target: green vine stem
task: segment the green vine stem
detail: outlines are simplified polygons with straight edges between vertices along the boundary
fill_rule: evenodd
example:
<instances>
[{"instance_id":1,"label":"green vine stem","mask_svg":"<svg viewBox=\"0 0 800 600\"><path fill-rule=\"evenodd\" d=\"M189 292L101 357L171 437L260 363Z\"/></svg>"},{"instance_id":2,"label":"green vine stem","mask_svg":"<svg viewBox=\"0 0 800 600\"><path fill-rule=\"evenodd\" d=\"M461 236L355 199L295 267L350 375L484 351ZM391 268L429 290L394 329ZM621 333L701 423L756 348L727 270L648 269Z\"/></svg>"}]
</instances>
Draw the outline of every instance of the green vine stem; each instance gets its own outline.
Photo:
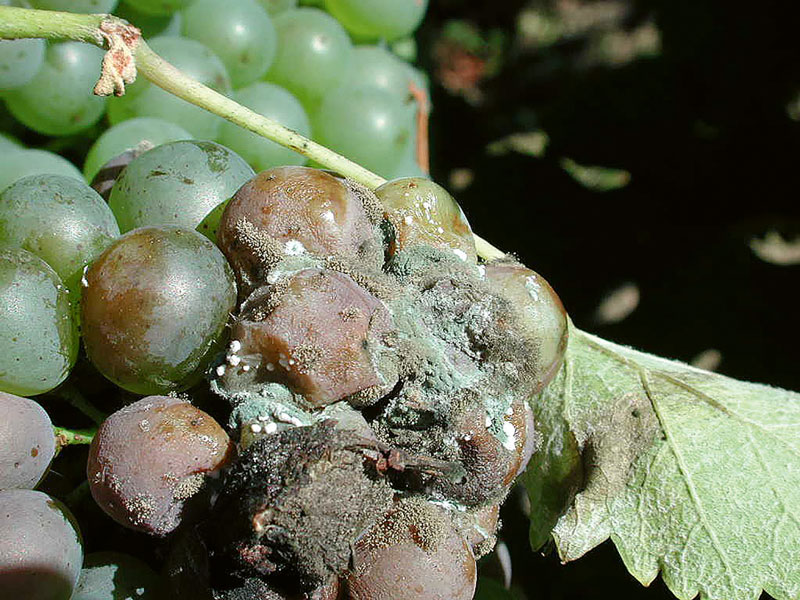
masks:
<instances>
[{"instance_id":1,"label":"green vine stem","mask_svg":"<svg viewBox=\"0 0 800 600\"><path fill-rule=\"evenodd\" d=\"M97 431L96 429L72 430L60 427L54 427L54 432L56 440L56 445L58 450L71 445L87 445L91 443Z\"/></svg>"},{"instance_id":2,"label":"green vine stem","mask_svg":"<svg viewBox=\"0 0 800 600\"><path fill-rule=\"evenodd\" d=\"M86 15L10 7L0 7L0 39L43 38L53 40L70 40L91 43L107 50L102 73L95 92L102 95L123 95L125 84L133 81L137 72L159 87L189 102L303 155L329 169L373 189L385 183L385 179L325 147L270 119L256 113L191 78L153 52L142 38L139 30L121 19L110 15ZM504 253L478 236L474 236L478 255L487 260L503 257Z\"/></svg>"},{"instance_id":3,"label":"green vine stem","mask_svg":"<svg viewBox=\"0 0 800 600\"><path fill-rule=\"evenodd\" d=\"M65 385L56 391L56 395L67 401L71 405L93 421L97 425L101 425L107 416L94 406L73 386L69 386Z\"/></svg>"}]
</instances>

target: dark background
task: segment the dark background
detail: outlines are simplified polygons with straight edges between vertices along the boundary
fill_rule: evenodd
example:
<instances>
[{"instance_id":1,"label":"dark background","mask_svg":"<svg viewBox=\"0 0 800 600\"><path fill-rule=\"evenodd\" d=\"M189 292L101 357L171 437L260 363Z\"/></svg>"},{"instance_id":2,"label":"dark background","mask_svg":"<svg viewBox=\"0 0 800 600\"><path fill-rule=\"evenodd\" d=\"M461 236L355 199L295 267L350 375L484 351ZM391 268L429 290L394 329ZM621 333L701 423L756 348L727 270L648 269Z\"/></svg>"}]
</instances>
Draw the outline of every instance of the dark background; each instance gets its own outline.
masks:
<instances>
[{"instance_id":1,"label":"dark background","mask_svg":"<svg viewBox=\"0 0 800 600\"><path fill-rule=\"evenodd\" d=\"M773 0L745 5L710 0L647 0L622 2L626 15L610 27L629 33L649 21L660 33L660 51L655 55L634 57L623 64L586 64L585 55L598 29L563 36L548 46L523 47L516 32L522 10L558 13L560 5L603 5L599 2L433 0L419 39L420 59L433 79L432 170L435 179L446 184L454 169L470 169L475 180L457 195L476 232L545 276L558 292L577 326L609 339L685 362L711 347L722 354L718 372L738 378L800 390L800 317L798 313L798 265L776 265L763 261L749 247L750 240L775 230L788 240L800 239L797 181L800 152L800 124L789 117L786 108L800 88L798 78L800 5ZM561 568L556 557L534 554L526 547L525 524L514 501L506 505L504 535L514 558L514 578L531 598L579 598L612 595L635 598L671 597L660 580L646 591L628 575L609 543L575 563ZM477 82L479 100L442 83L442 47L450 20L466 21L483 37L486 47L461 45L470 56L500 63ZM559 166L562 155L588 165L601 165L631 172L629 185L601 193L583 187ZM618 324L602 324L594 315L603 298L624 283L634 283L641 295L637 309ZM509 135L536 129L544 130L551 140L545 156L537 158L513 151L496 157L486 146ZM492 29L504 34L499 49L491 46Z\"/></svg>"}]
</instances>

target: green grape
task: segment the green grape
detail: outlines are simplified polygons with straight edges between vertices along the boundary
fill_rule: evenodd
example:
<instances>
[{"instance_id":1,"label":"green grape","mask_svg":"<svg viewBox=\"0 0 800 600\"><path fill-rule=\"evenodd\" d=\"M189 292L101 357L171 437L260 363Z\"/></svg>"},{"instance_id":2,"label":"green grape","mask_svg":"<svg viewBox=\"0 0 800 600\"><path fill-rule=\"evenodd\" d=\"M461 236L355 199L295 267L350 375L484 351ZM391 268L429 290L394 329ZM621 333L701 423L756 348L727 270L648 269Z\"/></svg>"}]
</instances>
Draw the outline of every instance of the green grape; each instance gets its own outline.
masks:
<instances>
[{"instance_id":1,"label":"green grape","mask_svg":"<svg viewBox=\"0 0 800 600\"><path fill-rule=\"evenodd\" d=\"M87 181L92 181L95 176L108 161L127 150L146 145L153 147L169 142L180 140L191 139L191 134L181 127L173 123L152 117L140 117L125 121L113 126L104 132L95 142L87 154L83 170Z\"/></svg>"},{"instance_id":2,"label":"green grape","mask_svg":"<svg viewBox=\"0 0 800 600\"><path fill-rule=\"evenodd\" d=\"M264 82L258 82L234 92L233 97L239 103L262 115L273 119L285 126L307 137L311 135L311 127L305 111L300 103L290 92L279 86ZM306 161L305 157L261 136L226 121L220 128L219 141L241 155L257 172L278 166L303 165Z\"/></svg>"},{"instance_id":3,"label":"green grape","mask_svg":"<svg viewBox=\"0 0 800 600\"><path fill-rule=\"evenodd\" d=\"M228 0L224 3L217 0L196 0L183 14L183 32L186 37L199 41L207 45L224 63L234 88L239 88L254 82L264 76L272 63L276 52L277 35L269 15L256 0Z\"/></svg>"},{"instance_id":4,"label":"green grape","mask_svg":"<svg viewBox=\"0 0 800 600\"><path fill-rule=\"evenodd\" d=\"M146 14L162 16L166 16L190 6L193 0L123 0L124 3L136 10Z\"/></svg>"},{"instance_id":5,"label":"green grape","mask_svg":"<svg viewBox=\"0 0 800 600\"><path fill-rule=\"evenodd\" d=\"M384 90L398 98L405 99L409 96L409 84L412 80L408 66L395 56L384 48L379 46L357 46L354 50L349 71L343 80L343 86L355 87L359 86L368 87L373 87Z\"/></svg>"},{"instance_id":6,"label":"green grape","mask_svg":"<svg viewBox=\"0 0 800 600\"><path fill-rule=\"evenodd\" d=\"M36 255L53 268L70 291L79 296L81 278L84 266L98 256L119 234L119 229L110 208L96 192L82 181L61 175L34 175L18 180L0 194L0 244L12 247L21 247Z\"/></svg>"},{"instance_id":7,"label":"green grape","mask_svg":"<svg viewBox=\"0 0 800 600\"><path fill-rule=\"evenodd\" d=\"M53 269L37 256L21 248L0 250L0 350L0 391L25 396L40 394L51 390L66 379L77 357L79 342L76 324L73 318L66 289Z\"/></svg>"},{"instance_id":8,"label":"green grape","mask_svg":"<svg viewBox=\"0 0 800 600\"><path fill-rule=\"evenodd\" d=\"M10 92L6 98L7 107L14 117L33 130L48 135L70 135L85 129L99 120L105 109L106 99L93 95L92 91L97 80L103 56L103 51L91 45L78 42L65 42L51 45L47 48L43 65L31 81L25 85Z\"/></svg>"},{"instance_id":9,"label":"green grape","mask_svg":"<svg viewBox=\"0 0 800 600\"><path fill-rule=\"evenodd\" d=\"M0 40L0 91L12 89L25 85L33 79L43 63L45 52L45 42L41 39L23 39L19 40Z\"/></svg>"},{"instance_id":10,"label":"green grape","mask_svg":"<svg viewBox=\"0 0 800 600\"><path fill-rule=\"evenodd\" d=\"M142 31L142 35L148 40L160 36L181 36L182 13L178 12L170 15L153 15L139 11L123 2L119 4L114 14L133 24Z\"/></svg>"},{"instance_id":11,"label":"green grape","mask_svg":"<svg viewBox=\"0 0 800 600\"><path fill-rule=\"evenodd\" d=\"M20 143L14 138L10 135L4 132L0 132L0 150L4 153L23 149Z\"/></svg>"},{"instance_id":12,"label":"green grape","mask_svg":"<svg viewBox=\"0 0 800 600\"><path fill-rule=\"evenodd\" d=\"M125 96L110 100L108 110L109 119L113 125L135 117L149 116L161 118L179 125L198 139L215 139L222 119L161 89L141 77L128 87ZM153 50L186 74L217 91L226 94L230 92L230 81L224 65L212 51L198 41L180 37L168 37L162 36L150 40L149 44Z\"/></svg>"},{"instance_id":13,"label":"green grape","mask_svg":"<svg viewBox=\"0 0 800 600\"><path fill-rule=\"evenodd\" d=\"M336 86L349 69L352 52L352 44L346 32L334 18L320 10L313 8L301 8L281 13L275 17L274 22L278 35L278 45L276 57L265 79L289 89L309 111L317 106L325 94L332 88Z\"/></svg>"},{"instance_id":14,"label":"green grape","mask_svg":"<svg viewBox=\"0 0 800 600\"><path fill-rule=\"evenodd\" d=\"M225 147L213 142L201 141L178 141L162 145L136 158L126 167L112 190L109 202L123 233L142 226L165 225L176 225L194 230L221 203L229 199L254 173L248 164L237 154Z\"/></svg>"},{"instance_id":15,"label":"green grape","mask_svg":"<svg viewBox=\"0 0 800 600\"><path fill-rule=\"evenodd\" d=\"M393 54L405 61L411 62L415 62L418 57L417 43L414 37L407 37L398 39L391 43L390 47Z\"/></svg>"},{"instance_id":16,"label":"green grape","mask_svg":"<svg viewBox=\"0 0 800 600\"><path fill-rule=\"evenodd\" d=\"M389 179L412 177L421 177L430 179L430 175L424 172L416 160L414 149L413 148L404 150L402 159Z\"/></svg>"},{"instance_id":17,"label":"green grape","mask_svg":"<svg viewBox=\"0 0 800 600\"><path fill-rule=\"evenodd\" d=\"M103 375L124 389L140 394L155 394L186 389L199 380L219 348L229 315L235 308L236 292L233 273L224 256L213 243L196 231L165 226L140 228L120 237L92 265L86 273L81 308L84 343L88 357Z\"/></svg>"},{"instance_id":18,"label":"green grape","mask_svg":"<svg viewBox=\"0 0 800 600\"><path fill-rule=\"evenodd\" d=\"M65 11L77 13L91 14L102 13L109 13L113 11L119 0L29 0L33 8L58 11Z\"/></svg>"},{"instance_id":19,"label":"green grape","mask_svg":"<svg viewBox=\"0 0 800 600\"><path fill-rule=\"evenodd\" d=\"M419 26L427 8L428 0L325 0L325 5L327 9L334 17L340 21L351 34L370 39L384 38L390 40L409 35Z\"/></svg>"},{"instance_id":20,"label":"green grape","mask_svg":"<svg viewBox=\"0 0 800 600\"><path fill-rule=\"evenodd\" d=\"M11 152L6 152L0 164L0 192L17 180L28 175L41 174L58 174L84 181L82 174L71 162L52 152L41 150L22 149Z\"/></svg>"},{"instance_id":21,"label":"green grape","mask_svg":"<svg viewBox=\"0 0 800 600\"><path fill-rule=\"evenodd\" d=\"M406 121L402 101L383 90L364 87L345 87L337 90L326 97L313 118L312 126L316 140L367 168L385 176L393 173L398 165L411 134Z\"/></svg>"},{"instance_id":22,"label":"green grape","mask_svg":"<svg viewBox=\"0 0 800 600\"><path fill-rule=\"evenodd\" d=\"M275 15L281 12L297 7L298 0L258 0L270 15Z\"/></svg>"}]
</instances>

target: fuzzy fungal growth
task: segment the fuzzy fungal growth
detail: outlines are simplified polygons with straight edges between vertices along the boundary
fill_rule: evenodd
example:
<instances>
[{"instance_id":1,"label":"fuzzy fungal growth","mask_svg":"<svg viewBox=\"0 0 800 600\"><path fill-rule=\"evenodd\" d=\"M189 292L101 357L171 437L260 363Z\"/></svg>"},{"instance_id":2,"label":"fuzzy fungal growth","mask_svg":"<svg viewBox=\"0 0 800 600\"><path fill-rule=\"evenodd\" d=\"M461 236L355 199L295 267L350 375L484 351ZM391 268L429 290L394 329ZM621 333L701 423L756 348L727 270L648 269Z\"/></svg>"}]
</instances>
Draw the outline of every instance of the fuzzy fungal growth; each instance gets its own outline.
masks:
<instances>
[{"instance_id":1,"label":"fuzzy fungal growth","mask_svg":"<svg viewBox=\"0 0 800 600\"><path fill-rule=\"evenodd\" d=\"M239 455L225 479L213 516L195 531L195 545L214 558L190 582L202 581L209 598L221 598L470 599L475 589L475 558L492 550L498 525L498 507L538 446L538 435L529 402L552 378L562 362L568 322L558 297L541 277L511 259L479 265L467 220L454 200L442 189L423 179L400 179L377 190L380 201L368 190L324 172L302 167L285 167L262 172L236 192L221 216L218 243L235 270L240 295L227 350L210 369L211 388L231 404L230 426L237 434Z\"/></svg>"}]
</instances>

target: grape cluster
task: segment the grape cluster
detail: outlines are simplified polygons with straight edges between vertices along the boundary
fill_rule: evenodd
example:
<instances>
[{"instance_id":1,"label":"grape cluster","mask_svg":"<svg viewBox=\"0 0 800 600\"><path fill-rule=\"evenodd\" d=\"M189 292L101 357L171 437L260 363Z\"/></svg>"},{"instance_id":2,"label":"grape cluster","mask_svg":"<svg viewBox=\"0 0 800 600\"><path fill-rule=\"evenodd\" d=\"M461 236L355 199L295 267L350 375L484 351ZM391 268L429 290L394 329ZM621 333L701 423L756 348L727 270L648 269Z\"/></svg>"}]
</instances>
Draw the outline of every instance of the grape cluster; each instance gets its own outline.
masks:
<instances>
[{"instance_id":1,"label":"grape cluster","mask_svg":"<svg viewBox=\"0 0 800 600\"><path fill-rule=\"evenodd\" d=\"M102 54L76 42L0 41L0 93L11 116L40 134L65 137L97 127L104 113L111 124L87 153L82 172L53 152L24 148L0 134L0 483L0 596L55 600L177 597L210 600L385 600L467 600L475 594L476 560L493 549L500 504L537 449L539 435L528 400L546 386L560 366L566 345L567 317L556 294L540 276L509 258L488 263L479 262L471 229L454 197L424 176L417 160L417 123L428 102L424 77L386 47L408 39L419 24L428 3L415 0L243 0L33 0L0 0L49 10L114 11L141 26L154 50L205 84L393 179L373 191L335 174L304 166L305 159L139 80L122 98L103 100L90 94ZM108 526L147 534L168 558L162 575L134 556L112 552L83 554L80 530L69 509L53 497L48 470L68 438L51 420L66 414L61 397L78 388L106 413L87 452L85 485ZM81 494L72 493L67 503L81 515Z\"/></svg>"}]
</instances>

